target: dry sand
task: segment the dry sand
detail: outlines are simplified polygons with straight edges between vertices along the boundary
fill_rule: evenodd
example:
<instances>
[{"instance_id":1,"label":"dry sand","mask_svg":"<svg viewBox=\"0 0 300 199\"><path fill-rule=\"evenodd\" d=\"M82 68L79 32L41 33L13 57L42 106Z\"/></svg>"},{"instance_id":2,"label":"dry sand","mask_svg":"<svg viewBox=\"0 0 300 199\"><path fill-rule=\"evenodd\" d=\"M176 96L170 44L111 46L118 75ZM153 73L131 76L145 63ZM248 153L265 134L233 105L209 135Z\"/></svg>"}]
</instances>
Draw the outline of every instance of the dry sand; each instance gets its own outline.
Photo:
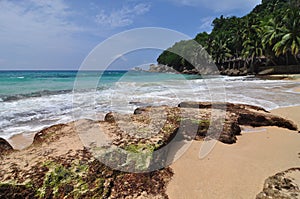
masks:
<instances>
[{"instance_id":1,"label":"dry sand","mask_svg":"<svg viewBox=\"0 0 300 199\"><path fill-rule=\"evenodd\" d=\"M232 145L228 145L218 142L210 154L203 159L198 158L199 152L202 142L194 142L185 154L171 166L175 173L167 189L167 193L171 199L195 199L206 198L210 199L219 198L225 199L246 198L253 199L262 190L265 179L281 171L300 165L300 134L295 131L290 131L285 129L274 127L267 127L265 128L256 128L257 132L247 132L238 137L237 143ZM300 107L292 107L271 111L274 113L290 119L299 125L300 123Z\"/></svg>"}]
</instances>

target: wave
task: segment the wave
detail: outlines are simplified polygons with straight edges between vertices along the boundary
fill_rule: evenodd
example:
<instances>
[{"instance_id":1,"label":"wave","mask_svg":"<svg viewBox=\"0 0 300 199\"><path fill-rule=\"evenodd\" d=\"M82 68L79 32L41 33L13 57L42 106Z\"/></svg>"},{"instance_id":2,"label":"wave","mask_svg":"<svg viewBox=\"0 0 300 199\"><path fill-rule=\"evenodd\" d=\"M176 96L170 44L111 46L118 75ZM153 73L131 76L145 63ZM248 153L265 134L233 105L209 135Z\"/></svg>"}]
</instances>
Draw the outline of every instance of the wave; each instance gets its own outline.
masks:
<instances>
[{"instance_id":1,"label":"wave","mask_svg":"<svg viewBox=\"0 0 300 199\"><path fill-rule=\"evenodd\" d=\"M29 93L22 94L8 95L0 95L0 102L8 102L26 99L29 98L41 97L45 96L58 95L72 93L73 91L73 87L72 89L56 90L45 90L37 91ZM99 86L95 89L88 88L84 89L81 88L81 89L76 90L76 92L86 93L87 92L101 91L106 90L110 88L110 85L102 85L100 86Z\"/></svg>"},{"instance_id":2,"label":"wave","mask_svg":"<svg viewBox=\"0 0 300 199\"><path fill-rule=\"evenodd\" d=\"M15 101L28 98L39 97L51 95L55 95L62 94L70 93L72 92L72 88L71 90L59 90L55 91L45 90L34 92L23 94L10 95L6 95L0 96L0 102L8 102Z\"/></svg>"}]
</instances>

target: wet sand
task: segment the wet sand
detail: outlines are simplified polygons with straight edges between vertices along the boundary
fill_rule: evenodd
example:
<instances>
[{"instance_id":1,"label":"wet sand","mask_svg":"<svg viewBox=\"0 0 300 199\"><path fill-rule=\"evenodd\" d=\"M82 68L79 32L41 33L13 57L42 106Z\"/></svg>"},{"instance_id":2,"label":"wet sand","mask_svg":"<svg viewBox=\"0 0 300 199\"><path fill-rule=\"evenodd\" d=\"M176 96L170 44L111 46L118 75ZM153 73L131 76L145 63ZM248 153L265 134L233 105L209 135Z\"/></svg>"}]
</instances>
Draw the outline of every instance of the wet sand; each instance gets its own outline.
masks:
<instances>
[{"instance_id":1,"label":"wet sand","mask_svg":"<svg viewBox=\"0 0 300 199\"><path fill-rule=\"evenodd\" d=\"M35 134L36 133L33 133L29 134L17 134L13 136L7 140L11 145L14 149L19 150L21 150L31 145L33 141Z\"/></svg>"},{"instance_id":2,"label":"wet sand","mask_svg":"<svg viewBox=\"0 0 300 199\"><path fill-rule=\"evenodd\" d=\"M242 132L242 136L238 137L237 143L232 145L228 145L218 142L210 154L203 159L199 159L199 152L202 142L194 142L185 154L170 167L174 170L174 175L167 189L167 193L171 199L194 199L207 198L211 199L216 198L230 199L241 198L254 198L262 190L265 179L281 171L300 165L300 134L297 132L275 127L264 127L262 128L256 128L257 132ZM284 108L272 111L272 113L291 119L300 126L300 107L291 107L289 108Z\"/></svg>"}]
</instances>

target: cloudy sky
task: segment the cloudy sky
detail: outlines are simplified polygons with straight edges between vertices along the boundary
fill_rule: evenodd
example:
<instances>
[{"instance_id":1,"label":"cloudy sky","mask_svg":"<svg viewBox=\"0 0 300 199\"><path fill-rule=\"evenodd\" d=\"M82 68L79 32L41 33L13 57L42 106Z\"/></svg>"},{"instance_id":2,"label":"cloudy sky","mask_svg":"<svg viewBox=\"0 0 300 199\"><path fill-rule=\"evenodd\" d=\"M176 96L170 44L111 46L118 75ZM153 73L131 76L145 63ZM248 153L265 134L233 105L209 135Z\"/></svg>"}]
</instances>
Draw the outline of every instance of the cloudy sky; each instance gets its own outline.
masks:
<instances>
[{"instance_id":1,"label":"cloudy sky","mask_svg":"<svg viewBox=\"0 0 300 199\"><path fill-rule=\"evenodd\" d=\"M162 27L178 31L187 35L193 37L199 32L211 30L211 23L214 18L221 15L228 16L241 16L252 10L256 5L260 3L260 0L154 0L150 1L144 0L56 0L49 1L47 0L0 0L0 70L44 69L63 70L78 69L85 58L93 48L111 36L118 33L135 28L150 27ZM145 52L144 63L154 60L159 52L148 52L148 56ZM127 58L121 57L124 62L131 62ZM144 54L139 52L137 57L141 58Z\"/></svg>"}]
</instances>

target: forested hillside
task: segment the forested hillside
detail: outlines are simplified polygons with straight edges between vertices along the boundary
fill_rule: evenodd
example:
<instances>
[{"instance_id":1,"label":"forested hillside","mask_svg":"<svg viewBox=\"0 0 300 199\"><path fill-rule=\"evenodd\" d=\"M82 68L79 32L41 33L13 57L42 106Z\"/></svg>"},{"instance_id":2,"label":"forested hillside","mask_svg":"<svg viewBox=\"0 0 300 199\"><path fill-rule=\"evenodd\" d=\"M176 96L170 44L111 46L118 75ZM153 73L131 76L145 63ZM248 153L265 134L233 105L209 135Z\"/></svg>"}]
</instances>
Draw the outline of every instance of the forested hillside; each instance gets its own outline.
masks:
<instances>
[{"instance_id":1,"label":"forested hillside","mask_svg":"<svg viewBox=\"0 0 300 199\"><path fill-rule=\"evenodd\" d=\"M212 32L209 34L205 32L199 34L193 39L203 46L220 70L224 70L231 67L244 68L249 73L256 73L258 67L263 66L292 65L298 65L300 61L300 0L263 0L261 4L257 6L248 14L242 17L234 17L236 16L226 17L222 16L213 20L212 24L213 28ZM165 51L159 56L157 60L159 64L167 65L172 67L179 72L192 69L194 64L188 62L180 56L171 52L174 49L188 49L189 41L181 41ZM194 52L185 52L185 54L198 54Z\"/></svg>"}]
</instances>

